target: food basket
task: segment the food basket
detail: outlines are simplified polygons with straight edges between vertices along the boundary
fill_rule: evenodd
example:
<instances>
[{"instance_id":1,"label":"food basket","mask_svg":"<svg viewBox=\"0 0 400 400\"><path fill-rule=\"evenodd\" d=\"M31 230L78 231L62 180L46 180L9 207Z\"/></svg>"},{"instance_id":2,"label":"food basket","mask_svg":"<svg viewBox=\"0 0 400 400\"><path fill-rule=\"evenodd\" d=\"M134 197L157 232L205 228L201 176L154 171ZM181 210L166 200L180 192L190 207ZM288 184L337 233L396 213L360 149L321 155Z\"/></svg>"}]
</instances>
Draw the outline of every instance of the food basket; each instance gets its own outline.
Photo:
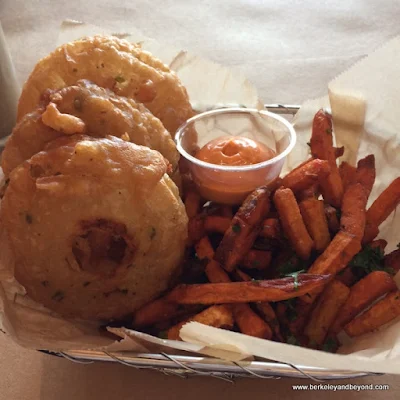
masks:
<instances>
[{"instance_id":1,"label":"food basket","mask_svg":"<svg viewBox=\"0 0 400 400\"><path fill-rule=\"evenodd\" d=\"M163 352L155 353L115 352L79 350L73 350L62 352L52 352L45 350L40 351L54 356L63 357L78 364L89 364L95 362L105 362L118 363L130 368L156 370L165 374L185 378L193 376L209 376L233 383L236 378L280 379L281 377L304 378L313 380L318 382L338 379L355 378L371 375L382 375L368 372L358 372L342 370L332 370L304 365L295 365L271 361L258 360L250 361L231 362L205 356L193 355L180 355L168 354ZM279 114L290 120L300 107L295 105L269 104L264 107L269 111Z\"/></svg>"}]
</instances>

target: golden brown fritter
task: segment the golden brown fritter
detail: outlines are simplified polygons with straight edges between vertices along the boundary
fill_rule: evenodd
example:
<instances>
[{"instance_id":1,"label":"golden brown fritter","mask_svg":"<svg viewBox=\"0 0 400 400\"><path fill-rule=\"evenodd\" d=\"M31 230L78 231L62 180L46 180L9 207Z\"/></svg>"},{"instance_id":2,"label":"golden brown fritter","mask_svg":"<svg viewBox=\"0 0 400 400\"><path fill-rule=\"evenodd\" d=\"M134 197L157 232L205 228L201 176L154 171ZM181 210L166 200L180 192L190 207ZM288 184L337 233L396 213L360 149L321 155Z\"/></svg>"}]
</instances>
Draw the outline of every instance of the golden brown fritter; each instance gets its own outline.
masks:
<instances>
[{"instance_id":1,"label":"golden brown fritter","mask_svg":"<svg viewBox=\"0 0 400 400\"><path fill-rule=\"evenodd\" d=\"M158 152L112 137L98 139L80 135L60 137L49 144L47 148L13 170L2 203L0 214L1 221L8 233L10 244L15 256L15 277L26 289L30 297L64 316L88 319L106 319L119 318L132 312L164 291L179 271L184 251L187 232L187 217L176 187L166 173L167 167L165 160Z\"/></svg>"},{"instance_id":2,"label":"golden brown fritter","mask_svg":"<svg viewBox=\"0 0 400 400\"><path fill-rule=\"evenodd\" d=\"M52 92L47 92L45 98L35 112L25 115L14 129L3 152L1 165L6 176L18 165L43 149L46 143L60 136L78 133L84 133L91 136L102 137L109 135L120 137L137 144L146 146L159 151L170 163L173 171L177 169L179 157L175 144L168 132L157 118L141 104L134 100L115 95L111 90L104 89L88 81L83 80L74 85Z\"/></svg>"},{"instance_id":3,"label":"golden brown fritter","mask_svg":"<svg viewBox=\"0 0 400 400\"><path fill-rule=\"evenodd\" d=\"M18 107L18 120L36 108L44 92L48 89L60 89L64 87L74 85L79 79L87 79L102 87L110 89L119 95L134 99L144 104L154 115L160 119L168 131L173 135L179 126L193 115L186 90L182 85L177 76L164 64L139 46L115 37L98 35L100 36L88 37L60 46L48 56L38 62L23 88Z\"/></svg>"}]
</instances>

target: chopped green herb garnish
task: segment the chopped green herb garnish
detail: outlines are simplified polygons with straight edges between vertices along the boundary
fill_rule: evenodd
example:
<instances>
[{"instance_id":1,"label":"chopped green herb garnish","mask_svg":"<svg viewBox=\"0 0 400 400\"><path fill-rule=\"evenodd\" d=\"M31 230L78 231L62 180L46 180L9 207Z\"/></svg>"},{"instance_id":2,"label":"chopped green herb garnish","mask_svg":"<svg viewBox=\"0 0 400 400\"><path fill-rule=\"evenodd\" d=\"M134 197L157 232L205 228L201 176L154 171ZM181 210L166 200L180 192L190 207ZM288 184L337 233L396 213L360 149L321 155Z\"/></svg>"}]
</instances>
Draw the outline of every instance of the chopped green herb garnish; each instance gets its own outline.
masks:
<instances>
[{"instance_id":1,"label":"chopped green herb garnish","mask_svg":"<svg viewBox=\"0 0 400 400\"><path fill-rule=\"evenodd\" d=\"M384 267L384 253L380 247L376 247L374 248L367 244L356 256L355 255L349 264L351 268L353 273L360 279L367 275L371 272L379 270L385 271L389 273L395 272L390 268Z\"/></svg>"},{"instance_id":2,"label":"chopped green herb garnish","mask_svg":"<svg viewBox=\"0 0 400 400\"><path fill-rule=\"evenodd\" d=\"M328 338L324 344L323 343L322 349L323 351L330 352L335 352L338 346L336 342L333 338Z\"/></svg>"},{"instance_id":3,"label":"chopped green herb garnish","mask_svg":"<svg viewBox=\"0 0 400 400\"><path fill-rule=\"evenodd\" d=\"M342 214L341 209L336 209L336 215L339 221L340 221L341 217Z\"/></svg>"},{"instance_id":4,"label":"chopped green herb garnish","mask_svg":"<svg viewBox=\"0 0 400 400\"><path fill-rule=\"evenodd\" d=\"M326 133L330 135L332 134L332 130L333 129L329 128L327 130L326 128Z\"/></svg>"},{"instance_id":5,"label":"chopped green herb garnish","mask_svg":"<svg viewBox=\"0 0 400 400\"><path fill-rule=\"evenodd\" d=\"M31 214L27 213L26 215L25 213L25 219L28 224L32 224L33 220L33 218Z\"/></svg>"},{"instance_id":6,"label":"chopped green herb garnish","mask_svg":"<svg viewBox=\"0 0 400 400\"><path fill-rule=\"evenodd\" d=\"M232 227L232 231L236 233L239 233L241 230L241 226L238 224L234 224Z\"/></svg>"},{"instance_id":7,"label":"chopped green herb garnish","mask_svg":"<svg viewBox=\"0 0 400 400\"><path fill-rule=\"evenodd\" d=\"M153 227L151 227L150 234L150 239L152 240L156 235L156 229Z\"/></svg>"},{"instance_id":8,"label":"chopped green herb garnish","mask_svg":"<svg viewBox=\"0 0 400 400\"><path fill-rule=\"evenodd\" d=\"M115 76L115 81L119 83L121 83L125 82L125 78L121 76L117 76L116 78Z\"/></svg>"},{"instance_id":9,"label":"chopped green herb garnish","mask_svg":"<svg viewBox=\"0 0 400 400\"><path fill-rule=\"evenodd\" d=\"M311 143L309 142L307 142L307 146L311 148Z\"/></svg>"},{"instance_id":10,"label":"chopped green herb garnish","mask_svg":"<svg viewBox=\"0 0 400 400\"><path fill-rule=\"evenodd\" d=\"M297 272L290 273L285 276L289 277L293 277L294 279L294 290L297 291L298 289L298 277L300 273L305 272L304 268L303 270L295 271Z\"/></svg>"},{"instance_id":11,"label":"chopped green herb garnish","mask_svg":"<svg viewBox=\"0 0 400 400\"><path fill-rule=\"evenodd\" d=\"M59 302L63 300L65 295L64 296L64 292L60 291L56 291L52 297L52 300Z\"/></svg>"}]
</instances>

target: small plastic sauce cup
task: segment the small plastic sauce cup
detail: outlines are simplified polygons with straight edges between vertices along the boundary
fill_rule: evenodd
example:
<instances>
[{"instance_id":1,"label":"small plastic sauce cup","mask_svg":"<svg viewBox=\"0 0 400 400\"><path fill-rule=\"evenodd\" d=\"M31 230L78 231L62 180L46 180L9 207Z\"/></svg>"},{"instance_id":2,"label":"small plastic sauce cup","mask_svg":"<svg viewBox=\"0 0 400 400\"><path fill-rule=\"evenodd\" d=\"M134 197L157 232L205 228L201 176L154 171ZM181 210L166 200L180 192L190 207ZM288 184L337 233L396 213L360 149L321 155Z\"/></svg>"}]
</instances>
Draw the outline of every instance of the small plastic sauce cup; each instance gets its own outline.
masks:
<instances>
[{"instance_id":1,"label":"small plastic sauce cup","mask_svg":"<svg viewBox=\"0 0 400 400\"><path fill-rule=\"evenodd\" d=\"M190 119L178 129L175 137L178 151L185 160L193 179L200 193L205 199L225 204L241 204L248 194L258 187L268 184L278 178L282 169L286 157L294 147L296 142L296 134L292 125L282 117L267 111L243 108L225 108L198 114ZM198 159L195 156L198 150L214 139L227 136L240 137L246 137L265 145L274 151L276 155L274 158L256 164L241 166L230 166L211 164Z\"/></svg>"}]
</instances>

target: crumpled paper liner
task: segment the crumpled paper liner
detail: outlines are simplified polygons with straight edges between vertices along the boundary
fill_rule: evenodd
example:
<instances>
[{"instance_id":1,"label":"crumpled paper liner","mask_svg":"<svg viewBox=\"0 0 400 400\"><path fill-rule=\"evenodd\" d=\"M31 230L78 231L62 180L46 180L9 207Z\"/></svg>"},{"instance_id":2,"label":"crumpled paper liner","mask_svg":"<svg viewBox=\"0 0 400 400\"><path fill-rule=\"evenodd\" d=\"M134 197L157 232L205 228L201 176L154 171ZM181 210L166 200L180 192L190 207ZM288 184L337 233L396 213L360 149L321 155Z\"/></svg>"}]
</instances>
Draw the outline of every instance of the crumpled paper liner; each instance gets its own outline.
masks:
<instances>
[{"instance_id":1,"label":"crumpled paper liner","mask_svg":"<svg viewBox=\"0 0 400 400\"><path fill-rule=\"evenodd\" d=\"M333 369L379 372L400 373L400 321L394 321L378 331L344 344L340 350L340 354L331 354L251 337L237 333L210 327L194 322L186 324L181 330L181 335L185 342L168 341L124 328L108 328L109 332L124 339L118 342L99 332L98 327L85 322L64 320L24 296L23 290L12 278L12 264L7 261L7 252L0 252L0 325L20 344L27 347L54 350L99 349L111 351L165 351L172 354L183 351L210 355L234 361L246 358L251 355L293 364ZM397 176L400 170L400 124L396 111L400 82L397 78L400 65L400 38L395 38L341 75L329 84L329 96L304 103L295 119L295 125L298 135L296 150L288 157L285 168L290 170L309 156L309 150L306 144L310 137L313 116L320 107L332 109L338 144L346 143L346 158L351 162L372 152L376 157L377 179L370 202ZM199 109L212 107L216 104L242 104L248 107L261 107L255 88L244 78L222 67L174 49L170 50L136 32L132 34L121 34L129 40L141 41L144 48L148 49L165 62L173 66L187 87L192 100ZM59 43L85 35L100 33L113 33L97 27L69 21L63 25ZM380 236L389 242L388 249L393 249L400 236L400 217L396 212L381 228ZM357 115L355 127L349 130L349 109L352 115ZM205 94L204 88L213 86L208 98ZM357 132L350 137L349 132Z\"/></svg>"}]
</instances>

